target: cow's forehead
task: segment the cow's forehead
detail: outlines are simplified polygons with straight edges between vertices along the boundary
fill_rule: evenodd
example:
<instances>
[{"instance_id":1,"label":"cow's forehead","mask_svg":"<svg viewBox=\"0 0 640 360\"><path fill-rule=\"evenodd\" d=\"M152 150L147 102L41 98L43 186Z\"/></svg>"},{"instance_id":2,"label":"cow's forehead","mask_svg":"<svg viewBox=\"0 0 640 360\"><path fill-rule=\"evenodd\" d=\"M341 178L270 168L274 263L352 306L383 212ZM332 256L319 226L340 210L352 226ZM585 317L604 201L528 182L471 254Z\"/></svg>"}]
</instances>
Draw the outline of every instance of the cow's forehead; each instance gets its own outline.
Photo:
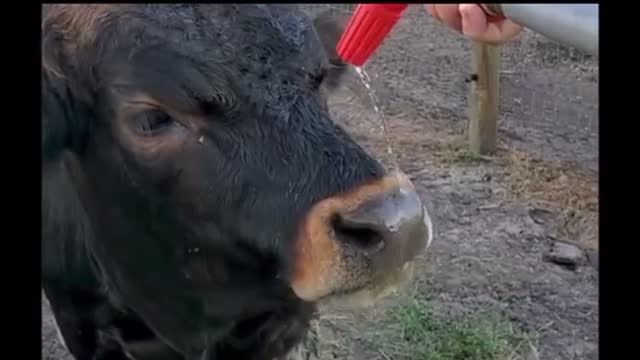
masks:
<instances>
[{"instance_id":1,"label":"cow's forehead","mask_svg":"<svg viewBox=\"0 0 640 360\"><path fill-rule=\"evenodd\" d=\"M314 31L310 19L294 7L288 6L260 5L239 5L234 17L226 19L224 28L231 34L238 34L235 38L226 40L236 44L240 47L251 44L267 50L272 58L285 57L294 60L301 55L307 59L320 52L321 46Z\"/></svg>"},{"instance_id":2,"label":"cow's forehead","mask_svg":"<svg viewBox=\"0 0 640 360\"><path fill-rule=\"evenodd\" d=\"M307 18L292 8L283 9L262 5L258 9L263 12L265 17L273 27L289 45L295 48L299 48L303 46L305 40L309 33L310 23Z\"/></svg>"},{"instance_id":3,"label":"cow's forehead","mask_svg":"<svg viewBox=\"0 0 640 360\"><path fill-rule=\"evenodd\" d=\"M323 53L321 44L313 28L312 21L295 6L288 5L220 4L175 4L171 5L143 5L145 20L155 25L153 30L150 26L142 26L144 32L163 38L170 38L177 48L182 48L188 55L197 57L199 53L218 62L254 62L253 67L270 66L310 68L317 65L322 59Z\"/></svg>"},{"instance_id":4,"label":"cow's forehead","mask_svg":"<svg viewBox=\"0 0 640 360\"><path fill-rule=\"evenodd\" d=\"M326 61L326 56L310 19L294 7L283 5L231 5L227 4L165 5L139 5L131 18L121 18L121 21L134 20L116 27L119 41L110 42L118 46L111 59L103 61L105 77L111 79L141 72L158 75L141 76L146 79L167 80L167 89L174 87L189 87L188 92L204 95L197 91L211 89L232 91L255 104L262 110L280 114L288 113L307 92L312 79L319 74ZM194 81L195 68L202 78ZM197 87L193 82L210 84ZM128 41L120 41L125 34Z\"/></svg>"},{"instance_id":5,"label":"cow's forehead","mask_svg":"<svg viewBox=\"0 0 640 360\"><path fill-rule=\"evenodd\" d=\"M161 25L168 30L182 30L186 39L209 39L222 37L229 41L234 41L232 35L245 34L257 34L264 35L253 40L258 40L267 37L272 41L286 41L289 46L300 47L307 41L312 28L311 20L295 6L266 4L267 5L239 4L175 4L173 5L147 5L142 7L145 18L151 21L157 21L157 25ZM231 36L225 38L225 33Z\"/></svg>"}]
</instances>

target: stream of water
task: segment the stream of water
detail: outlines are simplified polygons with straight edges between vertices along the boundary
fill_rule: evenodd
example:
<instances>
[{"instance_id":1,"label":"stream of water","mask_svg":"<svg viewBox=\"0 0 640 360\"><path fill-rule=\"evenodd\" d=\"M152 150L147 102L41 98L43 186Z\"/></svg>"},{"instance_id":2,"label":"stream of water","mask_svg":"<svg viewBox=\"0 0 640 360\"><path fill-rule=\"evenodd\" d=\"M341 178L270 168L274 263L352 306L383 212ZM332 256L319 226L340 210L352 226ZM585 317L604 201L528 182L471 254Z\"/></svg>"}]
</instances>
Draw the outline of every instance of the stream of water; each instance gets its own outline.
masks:
<instances>
[{"instance_id":1,"label":"stream of water","mask_svg":"<svg viewBox=\"0 0 640 360\"><path fill-rule=\"evenodd\" d=\"M380 104L374 89L373 90L372 82L370 77L362 67L355 67L355 70L359 77L361 81L367 90L370 99L373 106L374 110L380 119L381 123L381 129L386 142L387 148L387 152L393 164L394 170L398 170L399 166L397 160L397 156L393 149L393 145L388 128L387 120L379 104Z\"/></svg>"}]
</instances>

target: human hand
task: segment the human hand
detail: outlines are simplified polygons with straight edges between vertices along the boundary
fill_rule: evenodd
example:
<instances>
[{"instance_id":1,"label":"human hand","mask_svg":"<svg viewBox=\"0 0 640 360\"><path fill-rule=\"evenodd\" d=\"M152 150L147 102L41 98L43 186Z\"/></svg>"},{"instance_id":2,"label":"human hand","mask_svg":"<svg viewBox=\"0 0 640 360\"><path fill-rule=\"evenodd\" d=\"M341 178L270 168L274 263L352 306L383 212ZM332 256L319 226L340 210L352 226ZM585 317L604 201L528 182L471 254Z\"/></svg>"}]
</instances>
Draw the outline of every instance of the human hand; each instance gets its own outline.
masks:
<instances>
[{"instance_id":1,"label":"human hand","mask_svg":"<svg viewBox=\"0 0 640 360\"><path fill-rule=\"evenodd\" d=\"M522 31L522 27L507 19L503 19L490 21L487 14L479 4L427 4L426 7L428 13L441 22L475 41L485 42L495 44L502 44L512 39Z\"/></svg>"}]
</instances>

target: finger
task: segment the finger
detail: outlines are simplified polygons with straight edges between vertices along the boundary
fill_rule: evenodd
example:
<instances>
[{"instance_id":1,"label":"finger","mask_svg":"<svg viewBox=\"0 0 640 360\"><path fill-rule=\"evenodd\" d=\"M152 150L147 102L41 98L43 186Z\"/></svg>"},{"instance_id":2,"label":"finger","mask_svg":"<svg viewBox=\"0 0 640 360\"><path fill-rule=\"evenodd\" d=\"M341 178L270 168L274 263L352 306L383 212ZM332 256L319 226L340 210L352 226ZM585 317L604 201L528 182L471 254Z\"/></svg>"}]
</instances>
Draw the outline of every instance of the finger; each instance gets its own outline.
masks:
<instances>
[{"instance_id":1,"label":"finger","mask_svg":"<svg viewBox=\"0 0 640 360\"><path fill-rule=\"evenodd\" d=\"M507 39L515 37L518 34L524 29L521 25L517 24L512 21L508 20L504 20L496 24L500 29L501 33L503 34L503 38Z\"/></svg>"},{"instance_id":2,"label":"finger","mask_svg":"<svg viewBox=\"0 0 640 360\"><path fill-rule=\"evenodd\" d=\"M433 7L441 21L459 32L463 31L462 30L462 19L458 8L458 4L438 4Z\"/></svg>"},{"instance_id":3,"label":"finger","mask_svg":"<svg viewBox=\"0 0 640 360\"><path fill-rule=\"evenodd\" d=\"M485 12L476 4L462 4L459 6L462 22L462 33L474 39L482 37L487 30L488 24Z\"/></svg>"},{"instance_id":4,"label":"finger","mask_svg":"<svg viewBox=\"0 0 640 360\"><path fill-rule=\"evenodd\" d=\"M460 10L462 18L462 32L474 40L497 44L502 43L512 38L522 30L522 27L508 20L493 22L488 22L486 15L477 5L471 4L460 5Z\"/></svg>"},{"instance_id":5,"label":"finger","mask_svg":"<svg viewBox=\"0 0 640 360\"><path fill-rule=\"evenodd\" d=\"M485 32L475 37L480 41L496 44L500 44L505 42L516 36L522 29L522 27L508 20L492 23L488 23L487 27Z\"/></svg>"}]
</instances>

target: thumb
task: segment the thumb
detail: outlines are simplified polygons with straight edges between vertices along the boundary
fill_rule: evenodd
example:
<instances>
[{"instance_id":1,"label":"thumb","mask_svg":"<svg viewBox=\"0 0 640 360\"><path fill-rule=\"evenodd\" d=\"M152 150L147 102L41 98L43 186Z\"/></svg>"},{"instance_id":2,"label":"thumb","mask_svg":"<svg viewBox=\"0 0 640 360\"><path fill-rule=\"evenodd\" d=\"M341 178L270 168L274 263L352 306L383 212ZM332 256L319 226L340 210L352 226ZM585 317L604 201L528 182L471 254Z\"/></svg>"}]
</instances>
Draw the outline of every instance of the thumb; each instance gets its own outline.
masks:
<instances>
[{"instance_id":1,"label":"thumb","mask_svg":"<svg viewBox=\"0 0 640 360\"><path fill-rule=\"evenodd\" d=\"M475 39L480 38L484 35L488 27L488 23L484 12L477 4L460 4L459 10L462 20L462 32L463 34Z\"/></svg>"}]
</instances>

